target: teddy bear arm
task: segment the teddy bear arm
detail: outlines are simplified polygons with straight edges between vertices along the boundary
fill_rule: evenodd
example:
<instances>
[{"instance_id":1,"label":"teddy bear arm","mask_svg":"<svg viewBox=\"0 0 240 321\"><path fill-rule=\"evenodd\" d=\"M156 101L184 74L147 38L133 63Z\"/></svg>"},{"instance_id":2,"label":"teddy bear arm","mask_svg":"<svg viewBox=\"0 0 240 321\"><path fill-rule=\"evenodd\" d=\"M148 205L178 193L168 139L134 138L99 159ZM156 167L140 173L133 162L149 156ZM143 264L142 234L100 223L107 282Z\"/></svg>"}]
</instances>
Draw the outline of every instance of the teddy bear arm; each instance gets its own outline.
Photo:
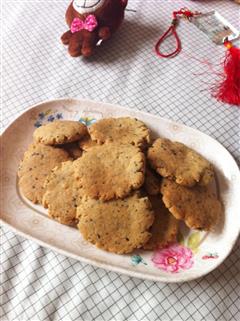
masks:
<instances>
[{"instance_id":1,"label":"teddy bear arm","mask_svg":"<svg viewBox=\"0 0 240 321\"><path fill-rule=\"evenodd\" d=\"M98 32L98 35L100 39L105 40L109 39L111 35L111 32L109 27L101 27Z\"/></svg>"},{"instance_id":2,"label":"teddy bear arm","mask_svg":"<svg viewBox=\"0 0 240 321\"><path fill-rule=\"evenodd\" d=\"M71 37L72 35L71 31L69 29L68 31L64 33L61 37L61 40L64 45L68 45Z\"/></svg>"}]
</instances>

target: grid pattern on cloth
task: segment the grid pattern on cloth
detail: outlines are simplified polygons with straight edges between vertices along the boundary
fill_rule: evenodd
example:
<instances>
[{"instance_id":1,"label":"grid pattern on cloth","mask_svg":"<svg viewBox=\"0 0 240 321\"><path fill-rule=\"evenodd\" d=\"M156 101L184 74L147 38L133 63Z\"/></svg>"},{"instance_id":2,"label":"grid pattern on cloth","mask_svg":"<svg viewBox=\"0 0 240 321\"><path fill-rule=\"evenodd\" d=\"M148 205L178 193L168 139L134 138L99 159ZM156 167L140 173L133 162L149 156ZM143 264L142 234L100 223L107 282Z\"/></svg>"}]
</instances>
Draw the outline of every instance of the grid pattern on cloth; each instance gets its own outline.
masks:
<instances>
[{"instance_id":1,"label":"grid pattern on cloth","mask_svg":"<svg viewBox=\"0 0 240 321\"><path fill-rule=\"evenodd\" d=\"M2 9L3 19L2 72L3 88L3 128L7 126L22 112L28 107L41 101L61 97L76 97L116 103L129 107L149 112L186 124L214 137L228 149L239 163L240 159L239 136L240 113L238 108L220 103L210 97L209 88L214 82L220 67L219 63L224 55L224 48L213 44L197 28L186 21L181 21L178 29L183 48L181 54L173 59L158 59L153 52L153 47L159 35L169 27L172 11L187 6L200 11L208 11L216 9L239 29L239 7L231 1L225 0L200 1L146 0L130 0L128 8L136 11L127 11L124 24L113 38L98 49L96 55L88 60L69 57L66 49L59 40L61 34L67 30L64 20L64 14L69 1L10 1L4 0ZM236 245L232 253L220 267L204 278L184 284L165 284L139 280L103 270L62 256L14 234L6 228L1 228L1 320L42 320L152 320L240 320L240 241ZM170 38L163 46L163 50L171 50L173 43Z\"/></svg>"}]
</instances>

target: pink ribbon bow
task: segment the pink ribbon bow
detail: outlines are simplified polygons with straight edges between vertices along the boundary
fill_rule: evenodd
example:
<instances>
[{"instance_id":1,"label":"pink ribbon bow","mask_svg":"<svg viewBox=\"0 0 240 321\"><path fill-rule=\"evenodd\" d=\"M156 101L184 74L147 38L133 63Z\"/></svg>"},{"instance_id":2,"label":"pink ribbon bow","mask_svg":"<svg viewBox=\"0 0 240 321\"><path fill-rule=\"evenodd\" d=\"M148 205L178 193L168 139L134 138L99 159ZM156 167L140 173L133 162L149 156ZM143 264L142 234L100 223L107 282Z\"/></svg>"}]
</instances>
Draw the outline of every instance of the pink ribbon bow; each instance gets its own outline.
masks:
<instances>
[{"instance_id":1,"label":"pink ribbon bow","mask_svg":"<svg viewBox=\"0 0 240 321\"><path fill-rule=\"evenodd\" d=\"M80 31L84 29L90 32L91 32L97 27L98 23L94 15L88 15L84 21L79 18L74 18L71 25L71 32L74 33Z\"/></svg>"}]
</instances>

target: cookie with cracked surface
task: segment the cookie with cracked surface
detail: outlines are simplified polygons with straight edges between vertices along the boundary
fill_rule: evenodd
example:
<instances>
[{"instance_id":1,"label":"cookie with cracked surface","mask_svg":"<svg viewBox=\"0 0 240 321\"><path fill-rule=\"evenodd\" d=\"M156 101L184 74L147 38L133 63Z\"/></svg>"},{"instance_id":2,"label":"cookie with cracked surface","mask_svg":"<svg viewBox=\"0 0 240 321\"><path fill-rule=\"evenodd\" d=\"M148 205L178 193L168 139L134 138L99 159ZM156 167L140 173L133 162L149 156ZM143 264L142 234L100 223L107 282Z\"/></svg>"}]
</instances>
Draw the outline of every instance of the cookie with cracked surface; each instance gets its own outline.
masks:
<instances>
[{"instance_id":1,"label":"cookie with cracked surface","mask_svg":"<svg viewBox=\"0 0 240 321\"><path fill-rule=\"evenodd\" d=\"M59 145L72 142L77 141L83 137L87 134L87 127L83 124L77 121L69 121L56 121L43 125L35 130L33 134L34 141L40 143L47 145Z\"/></svg>"},{"instance_id":2,"label":"cookie with cracked surface","mask_svg":"<svg viewBox=\"0 0 240 321\"><path fill-rule=\"evenodd\" d=\"M31 144L28 149L24 154L24 156L19 168L18 172L19 182L19 186L24 196L30 200L34 203L41 203L44 192L44 182L46 178L53 168L63 161L67 161L70 158L67 152L62 149L44 145L42 144Z\"/></svg>"},{"instance_id":3,"label":"cookie with cracked surface","mask_svg":"<svg viewBox=\"0 0 240 321\"><path fill-rule=\"evenodd\" d=\"M63 224L75 226L77 222L76 215L76 211L81 194L81 189L77 182L74 178L74 161L67 161L54 168L46 179L44 184L45 192L43 196L42 203L45 208L48 208L48 213L50 217L58 221Z\"/></svg>"},{"instance_id":4,"label":"cookie with cracked surface","mask_svg":"<svg viewBox=\"0 0 240 321\"><path fill-rule=\"evenodd\" d=\"M95 141L99 144L110 143L108 142L113 142L121 144L130 144L138 147L145 148L150 142L150 132L146 125L141 121L133 118L127 117L122 117L118 118L109 118L100 120L92 125L89 129L90 135L93 141Z\"/></svg>"},{"instance_id":5,"label":"cookie with cracked surface","mask_svg":"<svg viewBox=\"0 0 240 321\"><path fill-rule=\"evenodd\" d=\"M148 241L143 247L143 249L148 250L153 250L158 248L162 248L167 246L171 243L176 242L177 234L178 232L179 222L169 211L165 206L162 200L160 195L158 196L148 196L151 203L154 214L154 220L153 224L149 230L152 235Z\"/></svg>"},{"instance_id":6,"label":"cookie with cracked surface","mask_svg":"<svg viewBox=\"0 0 240 321\"><path fill-rule=\"evenodd\" d=\"M201 186L196 186L192 188L188 188L180 185L171 180L164 178L161 187L161 192L163 196L163 201L165 205L175 218L179 220L184 220L187 226L194 229L198 229L208 231L213 229L220 219L222 215L222 207L221 203L214 194L205 187Z\"/></svg>"},{"instance_id":7,"label":"cookie with cracked surface","mask_svg":"<svg viewBox=\"0 0 240 321\"><path fill-rule=\"evenodd\" d=\"M108 200L116 198L124 198L133 190L135 190L141 187L144 181L145 165L145 156L137 147L130 145L120 145L111 143L93 147L80 158L76 162L75 175L82 187L84 195L95 199Z\"/></svg>"},{"instance_id":8,"label":"cookie with cracked surface","mask_svg":"<svg viewBox=\"0 0 240 321\"><path fill-rule=\"evenodd\" d=\"M83 198L77 210L77 215L79 219L78 227L84 238L84 239L100 248L110 252L112 252L120 254L132 252L134 249L142 247L149 239L152 235L148 231L153 222L154 217L148 197L140 197L137 192L125 199L113 200L104 202L87 198Z\"/></svg>"},{"instance_id":9,"label":"cookie with cracked surface","mask_svg":"<svg viewBox=\"0 0 240 321\"><path fill-rule=\"evenodd\" d=\"M152 167L161 175L168 178L173 180L177 183L181 185L190 187L196 184L203 185L208 185L214 176L213 166L204 158L199 154L190 148L183 144L178 142L173 142L167 139L158 138L149 149L147 157Z\"/></svg>"},{"instance_id":10,"label":"cookie with cracked surface","mask_svg":"<svg viewBox=\"0 0 240 321\"><path fill-rule=\"evenodd\" d=\"M161 177L156 173L151 170L150 168L146 167L145 179L144 183L144 187L148 195L155 195L160 194Z\"/></svg>"}]
</instances>

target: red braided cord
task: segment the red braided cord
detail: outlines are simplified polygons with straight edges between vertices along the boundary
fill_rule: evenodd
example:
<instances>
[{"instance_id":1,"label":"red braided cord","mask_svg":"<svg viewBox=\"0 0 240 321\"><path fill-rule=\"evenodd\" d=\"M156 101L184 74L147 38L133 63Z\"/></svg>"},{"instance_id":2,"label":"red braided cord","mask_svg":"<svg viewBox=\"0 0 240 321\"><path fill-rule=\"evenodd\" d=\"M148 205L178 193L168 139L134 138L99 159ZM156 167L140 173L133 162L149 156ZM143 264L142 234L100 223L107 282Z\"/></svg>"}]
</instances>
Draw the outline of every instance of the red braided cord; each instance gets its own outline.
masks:
<instances>
[{"instance_id":1,"label":"red braided cord","mask_svg":"<svg viewBox=\"0 0 240 321\"><path fill-rule=\"evenodd\" d=\"M155 46L155 51L158 56L165 58L173 57L177 55L181 50L181 42L176 31L176 28L178 20L178 15L183 15L188 18L188 19L194 15L192 12L186 9L181 9L178 11L174 11L173 14L173 18L171 26L168 29L164 34L160 37ZM168 37L172 33L176 40L176 50L168 54L163 54L160 50L160 46L164 39Z\"/></svg>"},{"instance_id":2,"label":"red braided cord","mask_svg":"<svg viewBox=\"0 0 240 321\"><path fill-rule=\"evenodd\" d=\"M176 26L172 24L169 28L159 39L155 46L155 51L157 55L161 57L166 58L172 57L178 54L181 50L181 44L180 40L176 31ZM160 52L160 45L165 38L169 34L170 36L171 32L173 34L175 38L177 43L176 50L171 53L167 54L164 54Z\"/></svg>"}]
</instances>

